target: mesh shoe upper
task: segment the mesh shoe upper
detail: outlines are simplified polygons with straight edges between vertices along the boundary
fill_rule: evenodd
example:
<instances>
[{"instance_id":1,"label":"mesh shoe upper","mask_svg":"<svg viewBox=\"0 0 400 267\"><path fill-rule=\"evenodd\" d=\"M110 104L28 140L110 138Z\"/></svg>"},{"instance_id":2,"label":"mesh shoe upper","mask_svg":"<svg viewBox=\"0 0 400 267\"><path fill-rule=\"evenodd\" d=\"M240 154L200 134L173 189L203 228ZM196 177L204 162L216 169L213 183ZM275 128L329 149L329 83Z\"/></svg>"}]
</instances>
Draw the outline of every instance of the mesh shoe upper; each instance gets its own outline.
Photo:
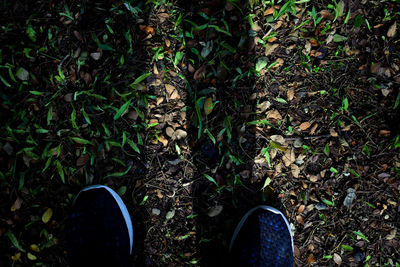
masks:
<instances>
[{"instance_id":1,"label":"mesh shoe upper","mask_svg":"<svg viewBox=\"0 0 400 267\"><path fill-rule=\"evenodd\" d=\"M108 187L98 186L82 190L77 196L73 205L71 217L67 225L67 248L69 261L71 266L131 266L130 259L131 249L132 243L131 222L126 215L127 211L125 206L117 194Z\"/></svg>"},{"instance_id":2,"label":"mesh shoe upper","mask_svg":"<svg viewBox=\"0 0 400 267\"><path fill-rule=\"evenodd\" d=\"M243 218L236 229L231 242L230 250L234 259L234 263L238 266L288 266L293 267L293 241L291 231L288 222L281 212L273 208L266 206L258 206L247 213Z\"/></svg>"}]
</instances>

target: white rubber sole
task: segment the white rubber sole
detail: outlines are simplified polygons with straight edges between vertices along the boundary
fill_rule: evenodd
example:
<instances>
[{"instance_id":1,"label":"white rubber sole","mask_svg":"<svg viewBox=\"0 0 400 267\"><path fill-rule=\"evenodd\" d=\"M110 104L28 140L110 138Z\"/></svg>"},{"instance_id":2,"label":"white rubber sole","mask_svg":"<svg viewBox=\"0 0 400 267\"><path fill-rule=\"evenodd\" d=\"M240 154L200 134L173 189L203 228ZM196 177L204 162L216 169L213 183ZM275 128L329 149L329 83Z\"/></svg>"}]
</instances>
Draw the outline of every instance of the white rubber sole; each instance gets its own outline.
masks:
<instances>
[{"instance_id":1,"label":"white rubber sole","mask_svg":"<svg viewBox=\"0 0 400 267\"><path fill-rule=\"evenodd\" d=\"M272 213L281 215L285 222L291 237L291 243L292 253L294 253L294 248L293 235L288 221L281 211L278 210L272 207L264 205L260 205L255 207L250 210L244 215L239 223L236 228L233 234L229 248L229 252L231 252L235 240L244 223L251 214L258 209L263 209L272 212Z\"/></svg>"},{"instance_id":2,"label":"white rubber sole","mask_svg":"<svg viewBox=\"0 0 400 267\"><path fill-rule=\"evenodd\" d=\"M131 219L128 211L122 199L121 198L115 191L108 187L103 185L92 185L86 187L80 191L77 195L74 200L75 203L75 201L81 192L102 188L106 189L113 197L116 201L122 213L128 230L130 242L130 254L132 254L133 240L133 228Z\"/></svg>"}]
</instances>

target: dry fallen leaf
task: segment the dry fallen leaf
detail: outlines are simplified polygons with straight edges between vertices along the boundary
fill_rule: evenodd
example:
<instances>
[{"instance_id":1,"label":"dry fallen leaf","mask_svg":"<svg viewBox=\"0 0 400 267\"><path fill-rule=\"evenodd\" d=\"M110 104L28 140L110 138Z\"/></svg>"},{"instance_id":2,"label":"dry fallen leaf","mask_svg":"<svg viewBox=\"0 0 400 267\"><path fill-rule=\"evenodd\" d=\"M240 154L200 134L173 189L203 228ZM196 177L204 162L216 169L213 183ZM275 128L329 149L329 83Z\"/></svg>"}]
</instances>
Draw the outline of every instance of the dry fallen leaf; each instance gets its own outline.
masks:
<instances>
[{"instance_id":1,"label":"dry fallen leaf","mask_svg":"<svg viewBox=\"0 0 400 267\"><path fill-rule=\"evenodd\" d=\"M282 158L283 161L285 166L287 167L291 165L291 164L295 162L296 158L295 157L294 149L292 147L291 149L287 149L285 153Z\"/></svg>"},{"instance_id":2,"label":"dry fallen leaf","mask_svg":"<svg viewBox=\"0 0 400 267\"><path fill-rule=\"evenodd\" d=\"M287 99L290 101L294 99L294 95L295 91L293 87L291 87L287 92Z\"/></svg>"},{"instance_id":3,"label":"dry fallen leaf","mask_svg":"<svg viewBox=\"0 0 400 267\"><path fill-rule=\"evenodd\" d=\"M306 263L307 261L307 265L310 265L314 263L315 261L313 254L310 254L307 258Z\"/></svg>"},{"instance_id":4,"label":"dry fallen leaf","mask_svg":"<svg viewBox=\"0 0 400 267\"><path fill-rule=\"evenodd\" d=\"M268 56L272 54L277 47L279 47L279 44L267 44L265 48L265 56Z\"/></svg>"},{"instance_id":5,"label":"dry fallen leaf","mask_svg":"<svg viewBox=\"0 0 400 267\"><path fill-rule=\"evenodd\" d=\"M395 36L396 35L397 27L397 23L396 20L392 26L391 25L387 33L387 36L391 38Z\"/></svg>"},{"instance_id":6,"label":"dry fallen leaf","mask_svg":"<svg viewBox=\"0 0 400 267\"><path fill-rule=\"evenodd\" d=\"M174 133L174 131L172 127L168 127L167 126L166 131L167 136L172 137Z\"/></svg>"},{"instance_id":7,"label":"dry fallen leaf","mask_svg":"<svg viewBox=\"0 0 400 267\"><path fill-rule=\"evenodd\" d=\"M272 8L268 8L268 9L264 11L264 16L267 16L273 14L275 10L275 7L270 7Z\"/></svg>"},{"instance_id":8,"label":"dry fallen leaf","mask_svg":"<svg viewBox=\"0 0 400 267\"><path fill-rule=\"evenodd\" d=\"M381 63L374 63L371 67L370 69L371 73L376 74L377 74L381 66Z\"/></svg>"},{"instance_id":9,"label":"dry fallen leaf","mask_svg":"<svg viewBox=\"0 0 400 267\"><path fill-rule=\"evenodd\" d=\"M311 125L311 123L309 122L304 122L300 124L300 129L303 131L307 130Z\"/></svg>"},{"instance_id":10,"label":"dry fallen leaf","mask_svg":"<svg viewBox=\"0 0 400 267\"><path fill-rule=\"evenodd\" d=\"M21 198L17 197L17 198L14 203L11 207L11 211L13 212L20 209L21 207L21 205L23 201Z\"/></svg>"},{"instance_id":11,"label":"dry fallen leaf","mask_svg":"<svg viewBox=\"0 0 400 267\"><path fill-rule=\"evenodd\" d=\"M139 25L140 30L144 32L147 35L154 35L154 29L152 27L143 25Z\"/></svg>"},{"instance_id":12,"label":"dry fallen leaf","mask_svg":"<svg viewBox=\"0 0 400 267\"><path fill-rule=\"evenodd\" d=\"M304 211L305 207L305 205L300 205L297 212L300 214Z\"/></svg>"},{"instance_id":13,"label":"dry fallen leaf","mask_svg":"<svg viewBox=\"0 0 400 267\"><path fill-rule=\"evenodd\" d=\"M179 140L183 139L187 137L187 132L181 129L179 129L175 131L172 137L174 139Z\"/></svg>"},{"instance_id":14,"label":"dry fallen leaf","mask_svg":"<svg viewBox=\"0 0 400 267\"><path fill-rule=\"evenodd\" d=\"M383 129L379 131L379 136L382 137L389 137L391 133L391 132L392 131Z\"/></svg>"},{"instance_id":15,"label":"dry fallen leaf","mask_svg":"<svg viewBox=\"0 0 400 267\"><path fill-rule=\"evenodd\" d=\"M159 138L159 140L163 145L165 148L168 144L168 140L162 135L160 135Z\"/></svg>"},{"instance_id":16,"label":"dry fallen leaf","mask_svg":"<svg viewBox=\"0 0 400 267\"><path fill-rule=\"evenodd\" d=\"M84 166L88 162L90 158L88 154L84 154L86 155L83 155L77 159L76 164L77 167Z\"/></svg>"},{"instance_id":17,"label":"dry fallen leaf","mask_svg":"<svg viewBox=\"0 0 400 267\"><path fill-rule=\"evenodd\" d=\"M167 13L160 13L156 16L159 18L159 22L162 23L169 18L169 14Z\"/></svg>"},{"instance_id":18,"label":"dry fallen leaf","mask_svg":"<svg viewBox=\"0 0 400 267\"><path fill-rule=\"evenodd\" d=\"M301 215L297 215L296 218L296 220L299 224L304 225L304 221L302 216Z\"/></svg>"},{"instance_id":19,"label":"dry fallen leaf","mask_svg":"<svg viewBox=\"0 0 400 267\"><path fill-rule=\"evenodd\" d=\"M334 18L334 16L327 10L322 10L320 11L321 17L322 17L329 20L333 20Z\"/></svg>"},{"instance_id":20,"label":"dry fallen leaf","mask_svg":"<svg viewBox=\"0 0 400 267\"><path fill-rule=\"evenodd\" d=\"M299 178L300 170L300 168L295 164L291 164L291 172L294 178Z\"/></svg>"},{"instance_id":21,"label":"dry fallen leaf","mask_svg":"<svg viewBox=\"0 0 400 267\"><path fill-rule=\"evenodd\" d=\"M278 121L282 120L282 117L278 110L271 110L267 112L267 117L268 121L270 119L274 119Z\"/></svg>"},{"instance_id":22,"label":"dry fallen leaf","mask_svg":"<svg viewBox=\"0 0 400 267\"><path fill-rule=\"evenodd\" d=\"M342 264L342 260L340 256L336 253L334 253L333 258L334 262L338 265L341 265Z\"/></svg>"},{"instance_id":23,"label":"dry fallen leaf","mask_svg":"<svg viewBox=\"0 0 400 267\"><path fill-rule=\"evenodd\" d=\"M199 80L203 78L205 76L206 72L206 66L203 65L203 66L199 68L199 69L195 71L194 76L194 80Z\"/></svg>"}]
</instances>

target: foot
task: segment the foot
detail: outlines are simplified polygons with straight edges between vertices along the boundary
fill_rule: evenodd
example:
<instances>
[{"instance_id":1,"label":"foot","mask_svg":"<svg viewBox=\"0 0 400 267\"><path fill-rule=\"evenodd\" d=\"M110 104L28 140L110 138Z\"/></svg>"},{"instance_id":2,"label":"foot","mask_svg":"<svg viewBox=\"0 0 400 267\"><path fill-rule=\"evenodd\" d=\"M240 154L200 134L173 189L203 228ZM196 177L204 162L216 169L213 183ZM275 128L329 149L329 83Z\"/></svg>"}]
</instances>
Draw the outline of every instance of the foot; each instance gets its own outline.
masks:
<instances>
[{"instance_id":1,"label":"foot","mask_svg":"<svg viewBox=\"0 0 400 267\"><path fill-rule=\"evenodd\" d=\"M74 201L71 216L67 225L67 249L69 262L72 267L79 266L131 266L130 257L132 253L133 237L132 223L127 208L118 194L107 186L99 185L94 185L85 188L79 192Z\"/></svg>"},{"instance_id":2,"label":"foot","mask_svg":"<svg viewBox=\"0 0 400 267\"><path fill-rule=\"evenodd\" d=\"M229 249L234 259L235 266L278 266L293 267L293 260L294 250L292 233L288 222L284 215L276 209L268 206L257 206L245 214L237 226L233 235Z\"/></svg>"}]
</instances>

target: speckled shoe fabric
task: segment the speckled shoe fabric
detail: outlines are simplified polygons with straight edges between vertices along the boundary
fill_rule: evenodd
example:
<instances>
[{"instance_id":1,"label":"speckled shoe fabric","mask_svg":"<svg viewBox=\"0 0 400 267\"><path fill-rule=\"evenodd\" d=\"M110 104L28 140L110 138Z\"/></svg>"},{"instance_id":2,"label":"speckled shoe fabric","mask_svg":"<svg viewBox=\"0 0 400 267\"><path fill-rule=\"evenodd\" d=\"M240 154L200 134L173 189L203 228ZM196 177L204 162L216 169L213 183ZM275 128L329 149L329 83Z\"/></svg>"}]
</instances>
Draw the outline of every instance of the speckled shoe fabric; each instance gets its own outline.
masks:
<instances>
[{"instance_id":1,"label":"speckled shoe fabric","mask_svg":"<svg viewBox=\"0 0 400 267\"><path fill-rule=\"evenodd\" d=\"M66 233L67 237L67 245L68 259L71 267L82 266L132 266L131 259L133 240L133 234L132 223L127 208L118 194L108 187L101 185L94 185L85 188L79 192L74 201L71 216L67 225Z\"/></svg>"},{"instance_id":2,"label":"speckled shoe fabric","mask_svg":"<svg viewBox=\"0 0 400 267\"><path fill-rule=\"evenodd\" d=\"M294 250L292 233L288 222L284 215L277 209L267 206L257 206L245 214L236 228L231 241L229 249L235 266L266 266L293 267L293 260Z\"/></svg>"}]
</instances>

